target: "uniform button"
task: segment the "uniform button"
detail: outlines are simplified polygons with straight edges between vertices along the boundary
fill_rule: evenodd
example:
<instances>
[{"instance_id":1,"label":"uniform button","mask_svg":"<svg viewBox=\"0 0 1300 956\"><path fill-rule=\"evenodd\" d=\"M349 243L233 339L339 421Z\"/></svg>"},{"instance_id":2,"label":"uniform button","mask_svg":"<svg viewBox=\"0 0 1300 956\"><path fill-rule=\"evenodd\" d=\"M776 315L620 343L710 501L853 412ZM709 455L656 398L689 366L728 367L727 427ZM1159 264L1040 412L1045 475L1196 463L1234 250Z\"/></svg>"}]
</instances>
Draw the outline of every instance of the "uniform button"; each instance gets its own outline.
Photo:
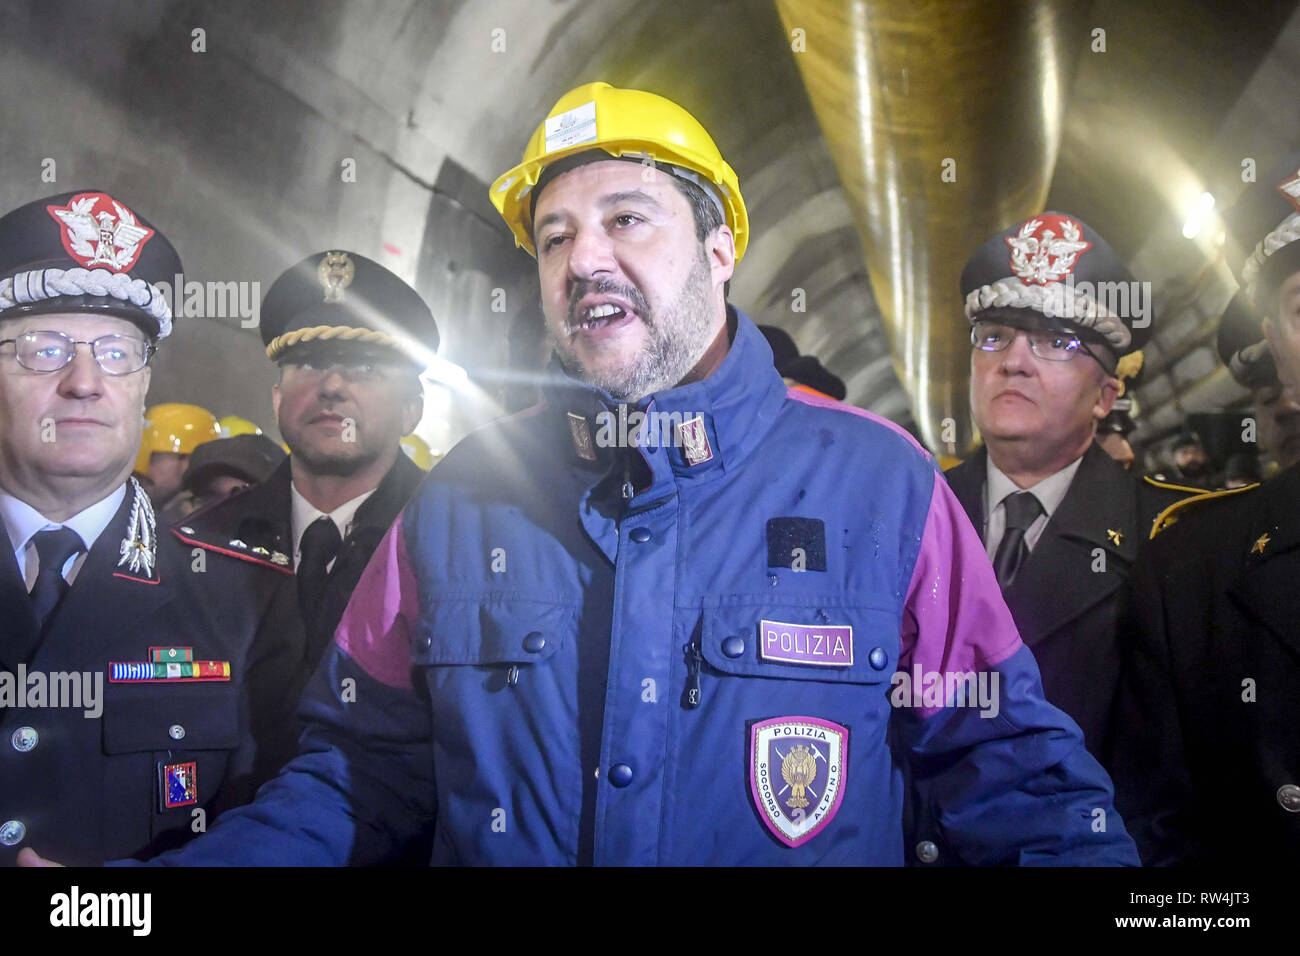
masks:
<instances>
[{"instance_id":1,"label":"uniform button","mask_svg":"<svg viewBox=\"0 0 1300 956\"><path fill-rule=\"evenodd\" d=\"M522 643L523 649L529 653L538 653L542 651L546 644L546 638L539 632L534 631L526 635Z\"/></svg>"},{"instance_id":2,"label":"uniform button","mask_svg":"<svg viewBox=\"0 0 1300 956\"><path fill-rule=\"evenodd\" d=\"M888 654L881 648L878 647L871 650L868 657L869 662L872 668L876 670L882 670L888 665Z\"/></svg>"},{"instance_id":3,"label":"uniform button","mask_svg":"<svg viewBox=\"0 0 1300 956\"><path fill-rule=\"evenodd\" d=\"M926 840L917 844L916 849L917 858L922 862L927 864L935 862L939 856L939 851L937 846L934 842Z\"/></svg>"},{"instance_id":4,"label":"uniform button","mask_svg":"<svg viewBox=\"0 0 1300 956\"><path fill-rule=\"evenodd\" d=\"M633 776L633 772L629 765L620 763L612 766L609 771L608 778L611 783L616 787L623 788L627 786L632 782Z\"/></svg>"},{"instance_id":5,"label":"uniform button","mask_svg":"<svg viewBox=\"0 0 1300 956\"><path fill-rule=\"evenodd\" d=\"M1286 784L1279 788L1276 795L1279 803L1287 812L1300 813L1300 786L1293 784Z\"/></svg>"},{"instance_id":6,"label":"uniform button","mask_svg":"<svg viewBox=\"0 0 1300 956\"><path fill-rule=\"evenodd\" d=\"M25 838L26 828L22 822L15 820L9 820L0 825L0 845L9 846L14 846L20 843Z\"/></svg>"},{"instance_id":7,"label":"uniform button","mask_svg":"<svg viewBox=\"0 0 1300 956\"><path fill-rule=\"evenodd\" d=\"M741 637L733 635L725 638L722 642L722 650L725 656L735 659L743 655L745 647L745 642Z\"/></svg>"},{"instance_id":8,"label":"uniform button","mask_svg":"<svg viewBox=\"0 0 1300 956\"><path fill-rule=\"evenodd\" d=\"M168 732L169 736L174 740L180 740L185 737L186 732L183 726L178 724L175 724L169 727Z\"/></svg>"},{"instance_id":9,"label":"uniform button","mask_svg":"<svg viewBox=\"0 0 1300 956\"><path fill-rule=\"evenodd\" d=\"M420 636L417 642L420 649L426 651L430 649L432 644L432 636L426 633Z\"/></svg>"},{"instance_id":10,"label":"uniform button","mask_svg":"<svg viewBox=\"0 0 1300 956\"><path fill-rule=\"evenodd\" d=\"M637 543L646 543L651 539L652 535L649 529L643 527L633 528L630 534L631 539Z\"/></svg>"},{"instance_id":11,"label":"uniform button","mask_svg":"<svg viewBox=\"0 0 1300 956\"><path fill-rule=\"evenodd\" d=\"M11 743L14 749L21 753L29 752L37 746L39 735L35 729L29 726L23 726L15 730L11 736Z\"/></svg>"}]
</instances>

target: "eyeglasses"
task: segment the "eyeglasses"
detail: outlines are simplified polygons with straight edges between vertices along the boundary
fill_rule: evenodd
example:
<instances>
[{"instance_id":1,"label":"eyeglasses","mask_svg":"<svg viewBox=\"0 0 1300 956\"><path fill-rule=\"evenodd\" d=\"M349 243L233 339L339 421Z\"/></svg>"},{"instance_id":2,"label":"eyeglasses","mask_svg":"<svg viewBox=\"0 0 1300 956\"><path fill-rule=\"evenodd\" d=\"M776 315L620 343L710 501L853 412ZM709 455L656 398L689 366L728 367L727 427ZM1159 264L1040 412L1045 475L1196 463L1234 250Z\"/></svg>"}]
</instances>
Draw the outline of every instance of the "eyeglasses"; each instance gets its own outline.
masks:
<instances>
[{"instance_id":1,"label":"eyeglasses","mask_svg":"<svg viewBox=\"0 0 1300 956\"><path fill-rule=\"evenodd\" d=\"M137 337L120 334L108 334L91 341L81 341L58 331L32 331L11 339L0 340L0 346L13 343L18 364L27 370L43 373L59 371L71 363L75 355L77 345L89 344L96 363L105 374L112 376L123 376L141 370L156 351L156 347Z\"/></svg>"},{"instance_id":2,"label":"eyeglasses","mask_svg":"<svg viewBox=\"0 0 1300 956\"><path fill-rule=\"evenodd\" d=\"M359 360L347 362L338 362L322 359L312 360L287 361L282 363L282 368L287 372L301 379L312 381L323 379L336 370L347 382L358 383L374 383L392 376L396 370L391 364L369 360Z\"/></svg>"},{"instance_id":3,"label":"eyeglasses","mask_svg":"<svg viewBox=\"0 0 1300 956\"><path fill-rule=\"evenodd\" d=\"M1081 352L1096 360L1108 374L1113 374L1105 363L1085 345L1078 335L1060 330L1026 330L990 322L977 322L972 326L971 341L973 346L987 352L1003 352L1011 346L1016 336L1022 334L1027 338L1032 353L1037 357L1048 361L1061 362L1069 361Z\"/></svg>"}]
</instances>

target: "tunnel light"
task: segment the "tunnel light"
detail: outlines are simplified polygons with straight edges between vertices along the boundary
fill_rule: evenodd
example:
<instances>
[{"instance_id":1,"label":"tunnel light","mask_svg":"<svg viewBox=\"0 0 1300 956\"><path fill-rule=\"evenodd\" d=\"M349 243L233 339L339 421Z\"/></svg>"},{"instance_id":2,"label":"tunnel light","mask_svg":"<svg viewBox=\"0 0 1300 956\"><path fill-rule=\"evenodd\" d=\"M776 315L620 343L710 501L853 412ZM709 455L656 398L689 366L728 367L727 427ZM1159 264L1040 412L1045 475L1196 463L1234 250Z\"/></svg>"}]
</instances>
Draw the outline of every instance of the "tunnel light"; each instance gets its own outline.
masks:
<instances>
[{"instance_id":1,"label":"tunnel light","mask_svg":"<svg viewBox=\"0 0 1300 956\"><path fill-rule=\"evenodd\" d=\"M456 389L463 389L469 382L468 375L463 367L436 355L431 355L428 360L428 364L423 377L430 381L441 383Z\"/></svg>"},{"instance_id":2,"label":"tunnel light","mask_svg":"<svg viewBox=\"0 0 1300 956\"><path fill-rule=\"evenodd\" d=\"M1184 224L1182 233L1185 238L1192 239L1198 235L1211 214L1215 203L1214 197L1208 192L1203 192L1193 206Z\"/></svg>"}]
</instances>

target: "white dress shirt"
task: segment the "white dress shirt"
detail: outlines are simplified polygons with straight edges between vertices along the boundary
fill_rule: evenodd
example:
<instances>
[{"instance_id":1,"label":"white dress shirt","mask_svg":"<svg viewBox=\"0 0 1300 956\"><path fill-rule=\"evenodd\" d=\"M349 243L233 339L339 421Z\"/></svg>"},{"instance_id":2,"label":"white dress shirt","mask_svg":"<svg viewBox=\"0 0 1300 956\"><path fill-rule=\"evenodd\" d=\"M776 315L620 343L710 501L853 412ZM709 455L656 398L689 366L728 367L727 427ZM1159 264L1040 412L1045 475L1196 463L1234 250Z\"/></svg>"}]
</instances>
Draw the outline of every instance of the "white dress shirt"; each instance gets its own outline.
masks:
<instances>
[{"instance_id":1,"label":"white dress shirt","mask_svg":"<svg viewBox=\"0 0 1300 956\"><path fill-rule=\"evenodd\" d=\"M341 539L346 539L351 530L355 515L360 506L373 494L376 489L372 489L350 500L327 514L312 506L291 483L291 526L294 542L294 569L298 566L301 555L301 540L306 529L315 521L322 517L329 517L339 530ZM331 569L335 560L331 560L327 566L327 570Z\"/></svg>"},{"instance_id":2,"label":"white dress shirt","mask_svg":"<svg viewBox=\"0 0 1300 956\"><path fill-rule=\"evenodd\" d=\"M125 482L106 497L61 523L52 522L29 505L5 492L0 492L0 515L10 542L14 547L14 554L18 568L22 571L26 588L30 591L39 572L39 556L32 538L40 531L68 527L77 533L83 542L84 549L68 559L62 570L62 575L69 585L73 583L88 553L114 516L124 500L126 489Z\"/></svg>"},{"instance_id":3,"label":"white dress shirt","mask_svg":"<svg viewBox=\"0 0 1300 956\"><path fill-rule=\"evenodd\" d=\"M993 559L1006 528L1006 497L1023 490L1033 493L1043 511L1028 528L1024 539L1029 552L1033 551L1052 515L1066 495L1080 464L1082 456L1064 468L1029 488L1021 489L993 463L992 456L987 456L986 464L985 500L984 504L985 524L983 536L989 558Z\"/></svg>"}]
</instances>

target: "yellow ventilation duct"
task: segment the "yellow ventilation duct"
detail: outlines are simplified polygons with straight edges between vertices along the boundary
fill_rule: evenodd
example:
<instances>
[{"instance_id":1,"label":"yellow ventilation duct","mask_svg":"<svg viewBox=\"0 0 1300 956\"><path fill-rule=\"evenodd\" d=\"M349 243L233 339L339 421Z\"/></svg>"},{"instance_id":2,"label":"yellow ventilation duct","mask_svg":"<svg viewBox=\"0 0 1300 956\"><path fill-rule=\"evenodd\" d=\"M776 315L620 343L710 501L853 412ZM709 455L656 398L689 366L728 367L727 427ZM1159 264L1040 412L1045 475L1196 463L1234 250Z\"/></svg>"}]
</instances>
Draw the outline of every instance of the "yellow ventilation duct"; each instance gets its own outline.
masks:
<instances>
[{"instance_id":1,"label":"yellow ventilation duct","mask_svg":"<svg viewBox=\"0 0 1300 956\"><path fill-rule=\"evenodd\" d=\"M1063 90L1073 72L1074 53L1088 46L1086 6L1041 2L965 0L775 0L796 61L856 216L874 292L889 335L896 372L913 400L916 420L928 445L937 452L962 454L972 440L968 395L970 343L959 290L959 276L967 256L988 236L1042 209L1052 177L1060 135Z\"/></svg>"}]
</instances>

